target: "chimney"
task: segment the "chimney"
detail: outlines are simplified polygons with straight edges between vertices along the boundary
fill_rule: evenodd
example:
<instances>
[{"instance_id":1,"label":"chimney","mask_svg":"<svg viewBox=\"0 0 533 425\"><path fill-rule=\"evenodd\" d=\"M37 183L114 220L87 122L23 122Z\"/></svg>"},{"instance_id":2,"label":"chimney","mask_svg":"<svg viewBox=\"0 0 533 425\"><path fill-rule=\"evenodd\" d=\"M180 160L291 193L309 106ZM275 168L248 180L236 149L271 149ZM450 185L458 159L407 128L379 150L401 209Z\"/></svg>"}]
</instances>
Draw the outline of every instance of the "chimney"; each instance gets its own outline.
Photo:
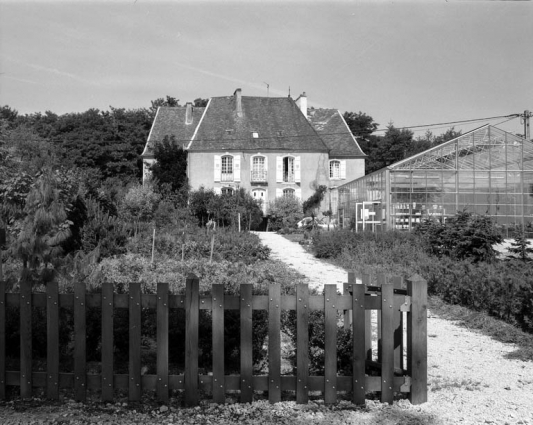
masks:
<instances>
[{"instance_id":1,"label":"chimney","mask_svg":"<svg viewBox=\"0 0 533 425\"><path fill-rule=\"evenodd\" d=\"M237 88L234 93L236 107L235 112L236 112L238 117L242 117L243 113L242 108L242 102L241 89L239 88Z\"/></svg>"},{"instance_id":2,"label":"chimney","mask_svg":"<svg viewBox=\"0 0 533 425\"><path fill-rule=\"evenodd\" d=\"M191 124L193 123L193 119L192 112L193 107L191 102L187 102L186 105L186 111L185 124Z\"/></svg>"},{"instance_id":3,"label":"chimney","mask_svg":"<svg viewBox=\"0 0 533 425\"><path fill-rule=\"evenodd\" d=\"M305 92L303 92L295 101L296 103L299 107L301 111L307 119L307 97Z\"/></svg>"}]
</instances>

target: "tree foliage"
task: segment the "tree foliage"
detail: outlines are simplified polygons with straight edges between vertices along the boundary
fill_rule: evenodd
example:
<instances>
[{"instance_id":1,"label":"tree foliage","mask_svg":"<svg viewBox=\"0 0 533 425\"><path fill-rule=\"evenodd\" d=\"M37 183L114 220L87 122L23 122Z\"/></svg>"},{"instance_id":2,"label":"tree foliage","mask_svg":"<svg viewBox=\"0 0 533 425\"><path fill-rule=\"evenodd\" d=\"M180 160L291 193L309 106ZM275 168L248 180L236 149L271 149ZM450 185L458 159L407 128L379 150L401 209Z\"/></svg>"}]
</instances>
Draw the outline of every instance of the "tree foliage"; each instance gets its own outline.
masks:
<instances>
[{"instance_id":1,"label":"tree foliage","mask_svg":"<svg viewBox=\"0 0 533 425\"><path fill-rule=\"evenodd\" d=\"M177 193L187 191L188 187L187 168L187 151L177 143L174 136L169 137L165 136L163 140L155 145L154 152L155 163L150 168L153 180L160 186L168 184L173 192Z\"/></svg>"},{"instance_id":2,"label":"tree foliage","mask_svg":"<svg viewBox=\"0 0 533 425\"><path fill-rule=\"evenodd\" d=\"M285 228L291 228L296 226L297 222L303 218L302 204L298 198L290 196L283 196L277 198L269 203L268 211L269 213L269 228L272 230L279 230Z\"/></svg>"},{"instance_id":3,"label":"tree foliage","mask_svg":"<svg viewBox=\"0 0 533 425\"><path fill-rule=\"evenodd\" d=\"M316 189L314 193L305 201L304 201L302 206L304 214L309 214L314 217L316 215L316 211L319 207L324 198L327 191L327 187L323 185L319 185Z\"/></svg>"}]
</instances>

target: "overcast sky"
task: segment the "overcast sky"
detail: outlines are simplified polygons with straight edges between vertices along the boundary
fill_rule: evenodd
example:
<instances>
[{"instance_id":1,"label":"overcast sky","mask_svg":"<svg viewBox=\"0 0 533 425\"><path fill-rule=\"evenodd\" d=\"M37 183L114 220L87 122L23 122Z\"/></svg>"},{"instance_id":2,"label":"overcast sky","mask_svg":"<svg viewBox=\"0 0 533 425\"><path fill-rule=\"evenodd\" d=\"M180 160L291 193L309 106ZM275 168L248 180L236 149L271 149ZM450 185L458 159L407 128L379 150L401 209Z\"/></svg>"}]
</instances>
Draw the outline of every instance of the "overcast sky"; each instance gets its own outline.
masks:
<instances>
[{"instance_id":1,"label":"overcast sky","mask_svg":"<svg viewBox=\"0 0 533 425\"><path fill-rule=\"evenodd\" d=\"M282 1L127 1L0 1L0 103L24 113L51 111L61 113L116 107L135 108L150 106L150 100L169 95L179 98L182 104L195 98L231 95L238 86L245 96L267 96L267 82L270 96L287 96L290 91L293 98L306 91L310 106L368 113L384 128L391 120L397 127L498 116L533 110L533 2L437 1ZM513 132L523 132L523 127L517 118L500 127ZM482 122L456 128L464 131L479 126ZM433 132L438 135L447 129L437 126ZM485 121L495 125L505 119Z\"/></svg>"}]
</instances>

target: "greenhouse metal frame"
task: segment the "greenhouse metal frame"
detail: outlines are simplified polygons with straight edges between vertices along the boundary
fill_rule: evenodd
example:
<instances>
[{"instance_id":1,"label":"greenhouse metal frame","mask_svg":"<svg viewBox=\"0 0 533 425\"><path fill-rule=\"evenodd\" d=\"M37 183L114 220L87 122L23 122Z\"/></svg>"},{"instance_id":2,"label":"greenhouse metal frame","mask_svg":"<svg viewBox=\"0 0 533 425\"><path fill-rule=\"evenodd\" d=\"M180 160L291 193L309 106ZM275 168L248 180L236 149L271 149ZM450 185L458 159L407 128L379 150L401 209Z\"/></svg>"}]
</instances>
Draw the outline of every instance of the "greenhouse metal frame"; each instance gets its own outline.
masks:
<instances>
[{"instance_id":1,"label":"greenhouse metal frame","mask_svg":"<svg viewBox=\"0 0 533 425\"><path fill-rule=\"evenodd\" d=\"M424 219L433 218L443 221L461 211L465 210L476 214L491 215L496 224L507 228L528 223L533 220L533 142L489 125L485 125L449 141L346 184L338 187L338 218L343 227L350 227L356 231L367 230L377 231L387 229L410 230Z\"/></svg>"}]
</instances>

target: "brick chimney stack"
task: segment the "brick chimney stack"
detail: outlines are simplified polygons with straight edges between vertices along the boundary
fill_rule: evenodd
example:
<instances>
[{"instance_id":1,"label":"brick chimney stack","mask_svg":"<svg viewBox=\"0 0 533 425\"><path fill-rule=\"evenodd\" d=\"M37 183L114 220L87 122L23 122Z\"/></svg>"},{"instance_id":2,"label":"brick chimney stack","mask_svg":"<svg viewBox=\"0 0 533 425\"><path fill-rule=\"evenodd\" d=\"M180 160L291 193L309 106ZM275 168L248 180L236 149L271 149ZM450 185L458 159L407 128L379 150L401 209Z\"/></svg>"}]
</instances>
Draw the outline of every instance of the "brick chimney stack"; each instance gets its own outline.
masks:
<instances>
[{"instance_id":1,"label":"brick chimney stack","mask_svg":"<svg viewBox=\"0 0 533 425\"><path fill-rule=\"evenodd\" d=\"M186 105L186 111L185 124L191 124L193 123L193 119L192 112L193 107L191 102L187 102Z\"/></svg>"},{"instance_id":2,"label":"brick chimney stack","mask_svg":"<svg viewBox=\"0 0 533 425\"><path fill-rule=\"evenodd\" d=\"M236 111L238 117L242 117L243 116L242 105L242 100L241 89L239 88L237 88L234 93L236 107L235 108L235 113Z\"/></svg>"},{"instance_id":3,"label":"brick chimney stack","mask_svg":"<svg viewBox=\"0 0 533 425\"><path fill-rule=\"evenodd\" d=\"M307 119L307 110L308 106L306 93L304 91L295 101L296 103L299 107L301 111Z\"/></svg>"}]
</instances>

